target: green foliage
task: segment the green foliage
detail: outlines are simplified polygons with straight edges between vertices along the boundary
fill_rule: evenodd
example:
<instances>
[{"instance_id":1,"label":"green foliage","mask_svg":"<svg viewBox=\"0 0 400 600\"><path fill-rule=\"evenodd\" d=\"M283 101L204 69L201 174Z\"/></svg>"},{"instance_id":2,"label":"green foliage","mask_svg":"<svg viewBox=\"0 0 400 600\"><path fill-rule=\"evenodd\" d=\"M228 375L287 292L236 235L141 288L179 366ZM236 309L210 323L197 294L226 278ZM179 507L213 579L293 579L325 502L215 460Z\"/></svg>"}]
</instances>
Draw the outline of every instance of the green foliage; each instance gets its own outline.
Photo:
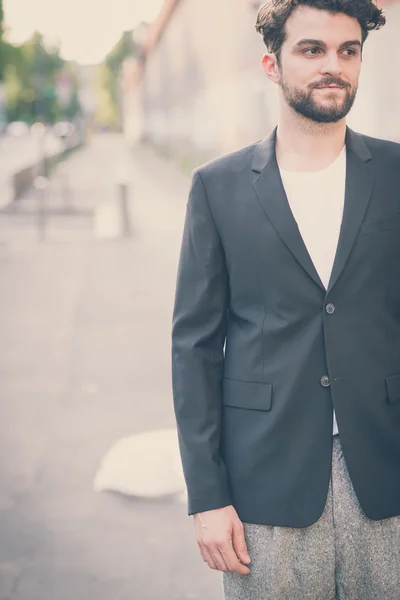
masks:
<instances>
[{"instance_id":1,"label":"green foliage","mask_svg":"<svg viewBox=\"0 0 400 600\"><path fill-rule=\"evenodd\" d=\"M3 40L4 30L4 17L3 0L0 0L0 82L4 81L4 72L6 56L8 53L8 44Z\"/></svg>"},{"instance_id":2,"label":"green foliage","mask_svg":"<svg viewBox=\"0 0 400 600\"><path fill-rule=\"evenodd\" d=\"M138 47L134 41L132 35L132 30L127 31L123 32L122 36L115 46L107 56L105 60L106 65L115 76L119 75L120 68L125 58L134 54L138 51Z\"/></svg>"},{"instance_id":3,"label":"green foliage","mask_svg":"<svg viewBox=\"0 0 400 600\"><path fill-rule=\"evenodd\" d=\"M81 112L79 100L79 86L76 64L62 59L57 48L48 48L42 35L37 31L23 44L16 46L8 43L3 37L3 0L0 0L0 83L4 81L5 89L7 120L23 120L29 123L40 120L52 123L59 119L72 119ZM102 123L116 128L119 123L119 81L121 66L126 58L137 53L139 48L132 35L132 31L125 31L107 56L103 64L99 66L97 86L98 92L97 118ZM61 73L67 73L72 82L71 98L68 106L61 106L57 97L57 76Z\"/></svg>"},{"instance_id":4,"label":"green foliage","mask_svg":"<svg viewBox=\"0 0 400 600\"><path fill-rule=\"evenodd\" d=\"M62 108L62 119L71 120L78 115L82 114L82 108L79 101L79 81L77 72L78 68L77 64L73 62L69 62L64 65L63 71L70 79L72 83L71 98L68 106Z\"/></svg>"},{"instance_id":5,"label":"green foliage","mask_svg":"<svg viewBox=\"0 0 400 600\"><path fill-rule=\"evenodd\" d=\"M7 121L23 120L29 123L40 120L52 123L61 118L62 112L57 96L56 81L58 75L68 68L68 64L61 57L57 48L48 48L43 37L39 32L35 32L27 41L18 46L13 46L0 39L0 80L3 75L5 86ZM66 111L71 119L80 112L80 108L76 88L71 99L72 107L67 107Z\"/></svg>"},{"instance_id":6,"label":"green foliage","mask_svg":"<svg viewBox=\"0 0 400 600\"><path fill-rule=\"evenodd\" d=\"M98 68L96 85L97 89L97 104L95 114L96 121L101 124L116 127L118 126L118 110L113 98L113 91L115 86L113 73L105 62Z\"/></svg>"},{"instance_id":7,"label":"green foliage","mask_svg":"<svg viewBox=\"0 0 400 600\"><path fill-rule=\"evenodd\" d=\"M139 47L132 37L132 30L124 32L117 43L107 56L103 64L100 68L98 80L99 93L98 100L98 107L96 115L97 120L101 123L117 127L119 123L119 108L118 91L121 66L126 58L138 53Z\"/></svg>"}]
</instances>

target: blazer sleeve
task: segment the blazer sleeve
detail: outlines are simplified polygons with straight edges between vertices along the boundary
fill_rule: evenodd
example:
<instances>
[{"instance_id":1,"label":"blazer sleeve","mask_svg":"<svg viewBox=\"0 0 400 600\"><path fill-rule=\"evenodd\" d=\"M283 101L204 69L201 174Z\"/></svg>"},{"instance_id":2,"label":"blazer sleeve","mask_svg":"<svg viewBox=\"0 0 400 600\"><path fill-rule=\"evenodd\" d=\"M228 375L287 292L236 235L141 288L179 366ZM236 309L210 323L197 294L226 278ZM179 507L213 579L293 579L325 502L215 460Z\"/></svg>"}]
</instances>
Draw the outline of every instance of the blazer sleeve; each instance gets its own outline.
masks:
<instances>
[{"instance_id":1,"label":"blazer sleeve","mask_svg":"<svg viewBox=\"0 0 400 600\"><path fill-rule=\"evenodd\" d=\"M229 286L222 244L209 207L205 189L200 173L195 169L188 200L178 270L173 317L172 338L172 382L175 414L177 423L179 447L188 494L188 515L222 507L232 504L226 470L219 451L221 430L222 382Z\"/></svg>"}]
</instances>

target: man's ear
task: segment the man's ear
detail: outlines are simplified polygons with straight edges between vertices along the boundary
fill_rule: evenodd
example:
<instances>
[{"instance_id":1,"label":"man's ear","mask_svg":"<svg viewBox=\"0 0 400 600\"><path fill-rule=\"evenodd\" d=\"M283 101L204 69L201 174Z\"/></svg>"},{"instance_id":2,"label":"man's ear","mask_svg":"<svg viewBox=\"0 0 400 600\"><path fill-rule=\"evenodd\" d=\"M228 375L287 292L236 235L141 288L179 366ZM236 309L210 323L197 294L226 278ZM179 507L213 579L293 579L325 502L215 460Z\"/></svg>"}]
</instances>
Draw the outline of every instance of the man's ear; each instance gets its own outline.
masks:
<instances>
[{"instance_id":1,"label":"man's ear","mask_svg":"<svg viewBox=\"0 0 400 600\"><path fill-rule=\"evenodd\" d=\"M275 54L267 53L263 55L261 62L263 70L265 74L270 80L276 84L280 82L280 73L277 59Z\"/></svg>"}]
</instances>

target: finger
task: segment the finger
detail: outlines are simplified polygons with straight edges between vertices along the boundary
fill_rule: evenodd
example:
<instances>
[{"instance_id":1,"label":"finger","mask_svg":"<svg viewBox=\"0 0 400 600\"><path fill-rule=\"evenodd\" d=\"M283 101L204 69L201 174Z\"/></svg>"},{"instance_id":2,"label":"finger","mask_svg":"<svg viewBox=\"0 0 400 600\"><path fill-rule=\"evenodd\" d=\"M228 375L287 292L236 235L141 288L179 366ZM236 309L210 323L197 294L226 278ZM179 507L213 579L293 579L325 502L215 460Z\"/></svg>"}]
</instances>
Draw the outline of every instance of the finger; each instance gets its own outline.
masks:
<instances>
[{"instance_id":1,"label":"finger","mask_svg":"<svg viewBox=\"0 0 400 600\"><path fill-rule=\"evenodd\" d=\"M227 564L225 562L224 557L220 550L220 546L214 546L211 548L209 548L210 553L216 565L218 570L224 572L229 572L229 568Z\"/></svg>"},{"instance_id":2,"label":"finger","mask_svg":"<svg viewBox=\"0 0 400 600\"><path fill-rule=\"evenodd\" d=\"M249 568L241 563L236 554L233 548L232 544L220 550L222 555L223 555L226 566L227 565L230 572L234 572L245 575L250 573Z\"/></svg>"},{"instance_id":3,"label":"finger","mask_svg":"<svg viewBox=\"0 0 400 600\"><path fill-rule=\"evenodd\" d=\"M218 570L217 566L210 553L203 545L202 550L202 555L204 560L208 565L211 569Z\"/></svg>"},{"instance_id":4,"label":"finger","mask_svg":"<svg viewBox=\"0 0 400 600\"><path fill-rule=\"evenodd\" d=\"M233 526L233 537L232 535L233 546L237 556L242 563L249 564L251 561L250 555L249 557L244 531L243 523L239 522Z\"/></svg>"}]
</instances>

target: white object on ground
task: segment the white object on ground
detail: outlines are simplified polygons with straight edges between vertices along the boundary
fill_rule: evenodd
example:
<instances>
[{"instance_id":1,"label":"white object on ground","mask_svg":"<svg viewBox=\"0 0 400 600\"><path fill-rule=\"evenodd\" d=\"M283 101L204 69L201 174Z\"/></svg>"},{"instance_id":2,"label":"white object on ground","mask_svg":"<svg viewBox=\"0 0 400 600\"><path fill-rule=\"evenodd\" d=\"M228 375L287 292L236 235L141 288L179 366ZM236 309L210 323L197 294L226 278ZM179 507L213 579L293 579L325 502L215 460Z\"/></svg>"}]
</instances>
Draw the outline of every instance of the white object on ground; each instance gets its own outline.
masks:
<instances>
[{"instance_id":1,"label":"white object on ground","mask_svg":"<svg viewBox=\"0 0 400 600\"><path fill-rule=\"evenodd\" d=\"M133 496L152 498L181 493L180 500L185 502L185 483L181 463L176 429L165 429L163 430L154 430L123 438L114 443L103 459L99 470L94 478L94 490L98 492L105 491L114 491Z\"/></svg>"},{"instance_id":2,"label":"white object on ground","mask_svg":"<svg viewBox=\"0 0 400 600\"><path fill-rule=\"evenodd\" d=\"M105 200L98 203L95 209L94 217L93 230L95 237L102 238L111 238L120 237L122 227L121 216L118 202L116 201Z\"/></svg>"}]
</instances>

